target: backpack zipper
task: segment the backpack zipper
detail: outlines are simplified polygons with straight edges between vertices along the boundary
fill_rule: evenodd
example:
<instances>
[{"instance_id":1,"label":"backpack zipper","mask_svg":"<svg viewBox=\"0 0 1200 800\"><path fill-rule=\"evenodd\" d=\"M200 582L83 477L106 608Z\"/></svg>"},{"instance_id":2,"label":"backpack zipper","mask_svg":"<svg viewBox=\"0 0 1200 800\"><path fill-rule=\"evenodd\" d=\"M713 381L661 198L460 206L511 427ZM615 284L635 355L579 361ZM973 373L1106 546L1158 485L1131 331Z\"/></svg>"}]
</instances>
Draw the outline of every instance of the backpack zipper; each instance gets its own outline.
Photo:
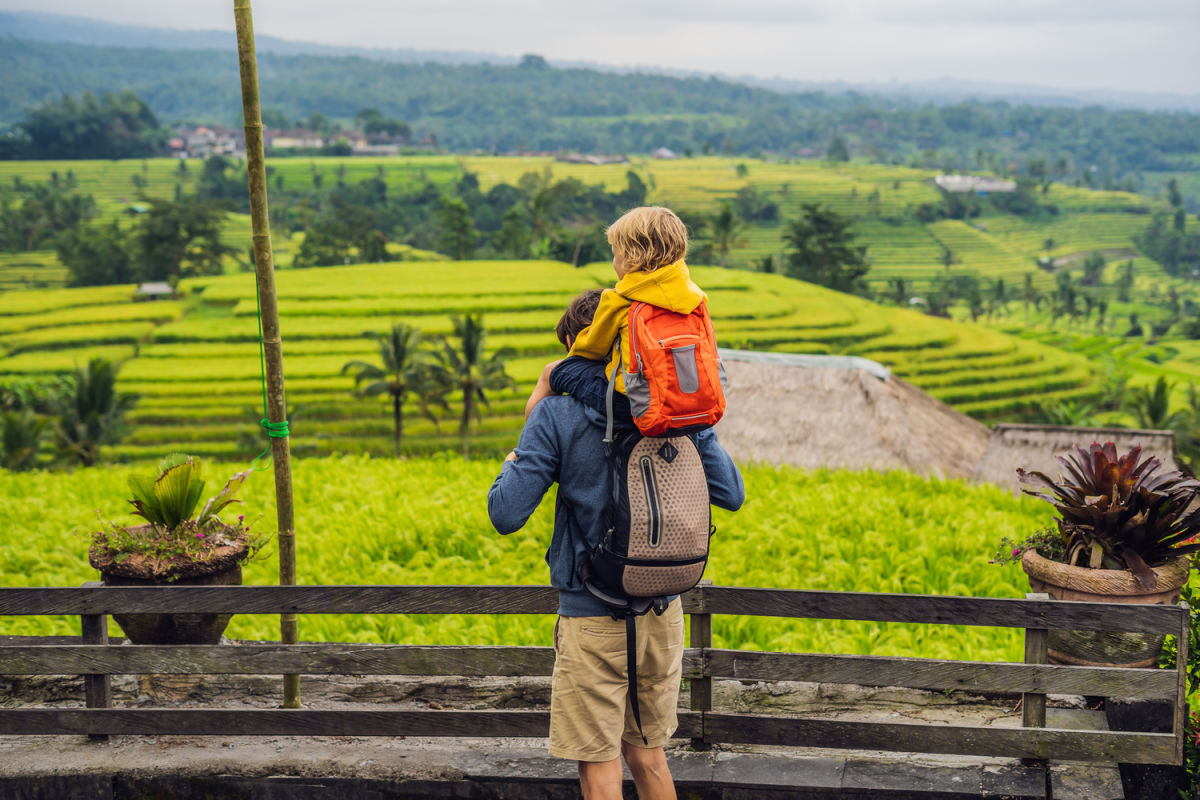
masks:
<instances>
[{"instance_id":1,"label":"backpack zipper","mask_svg":"<svg viewBox=\"0 0 1200 800\"><path fill-rule=\"evenodd\" d=\"M662 536L662 511L657 493L656 478L652 460L647 456L643 456L639 460L649 514L648 546L654 549L661 544Z\"/></svg>"},{"instance_id":2,"label":"backpack zipper","mask_svg":"<svg viewBox=\"0 0 1200 800\"><path fill-rule=\"evenodd\" d=\"M658 342L659 346L664 348L668 347L667 343L682 339L692 340L698 343L700 341L700 337L695 334L680 334L660 339Z\"/></svg>"},{"instance_id":3,"label":"backpack zipper","mask_svg":"<svg viewBox=\"0 0 1200 800\"><path fill-rule=\"evenodd\" d=\"M632 305L629 315L630 360L630 366L632 366L636 356L638 353L636 335L636 316L645 303L637 302ZM640 362L638 372L640 372Z\"/></svg>"}]
</instances>

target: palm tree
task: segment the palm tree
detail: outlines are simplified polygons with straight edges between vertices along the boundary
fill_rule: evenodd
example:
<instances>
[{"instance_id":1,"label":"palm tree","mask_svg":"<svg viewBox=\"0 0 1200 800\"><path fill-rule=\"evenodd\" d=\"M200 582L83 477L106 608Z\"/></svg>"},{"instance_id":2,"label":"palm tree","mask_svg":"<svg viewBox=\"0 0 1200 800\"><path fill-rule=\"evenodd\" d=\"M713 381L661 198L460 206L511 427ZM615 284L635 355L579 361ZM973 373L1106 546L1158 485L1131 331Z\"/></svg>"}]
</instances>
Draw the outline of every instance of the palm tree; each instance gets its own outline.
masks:
<instances>
[{"instance_id":1,"label":"palm tree","mask_svg":"<svg viewBox=\"0 0 1200 800\"><path fill-rule=\"evenodd\" d=\"M516 353L510 348L501 348L485 359L483 344L486 335L482 313L451 317L457 346L446 340L442 340L442 348L437 354L440 367L462 391L463 407L459 430L466 447L471 418L478 415L476 401L488 406L486 391L503 389L515 385L515 381L505 372L504 359L513 357Z\"/></svg>"},{"instance_id":2,"label":"palm tree","mask_svg":"<svg viewBox=\"0 0 1200 800\"><path fill-rule=\"evenodd\" d=\"M394 421L394 450L399 454L403 428L402 406L405 398L411 392L419 394L422 380L422 355L419 349L421 335L419 329L403 323L393 324L390 335L374 331L364 332L364 336L375 339L379 347L381 366L360 360L348 361L341 369L343 375L350 371L355 371L355 393L362 398L387 394L392 398Z\"/></svg>"},{"instance_id":3,"label":"palm tree","mask_svg":"<svg viewBox=\"0 0 1200 800\"><path fill-rule=\"evenodd\" d=\"M722 203L717 213L709 219L710 237L720 254L720 267L726 267L727 254L730 249L744 244L741 234L747 226L730 203Z\"/></svg>"},{"instance_id":4,"label":"palm tree","mask_svg":"<svg viewBox=\"0 0 1200 800\"><path fill-rule=\"evenodd\" d=\"M1180 411L1169 412L1170 392L1173 387L1164 376L1159 376L1152 389L1141 385L1128 389L1127 407L1137 418L1140 426L1147 429L1162 430L1175 429L1183 420L1183 415Z\"/></svg>"},{"instance_id":5,"label":"palm tree","mask_svg":"<svg viewBox=\"0 0 1200 800\"><path fill-rule=\"evenodd\" d=\"M7 411L0 414L0 466L8 470L17 471L31 469L36 466L38 450L41 436L49 424L50 420L37 414L29 408L19 410Z\"/></svg>"},{"instance_id":6,"label":"palm tree","mask_svg":"<svg viewBox=\"0 0 1200 800\"><path fill-rule=\"evenodd\" d=\"M57 417L56 430L61 452L64 456L77 458L84 467L98 463L101 445L118 443L125 433L124 415L137 403L138 395L117 392L115 388L118 371L109 361L97 358L89 361L87 367L77 369L70 387L52 399L53 410Z\"/></svg>"}]
</instances>

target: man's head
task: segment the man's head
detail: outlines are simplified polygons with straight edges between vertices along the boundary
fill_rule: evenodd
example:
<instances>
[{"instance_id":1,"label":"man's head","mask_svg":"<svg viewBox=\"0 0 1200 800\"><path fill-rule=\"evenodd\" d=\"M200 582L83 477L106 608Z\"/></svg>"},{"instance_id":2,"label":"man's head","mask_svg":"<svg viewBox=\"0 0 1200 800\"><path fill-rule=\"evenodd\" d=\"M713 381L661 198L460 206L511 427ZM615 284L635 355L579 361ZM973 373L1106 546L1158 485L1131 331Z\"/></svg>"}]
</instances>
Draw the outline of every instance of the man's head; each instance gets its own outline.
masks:
<instances>
[{"instance_id":1,"label":"man's head","mask_svg":"<svg viewBox=\"0 0 1200 800\"><path fill-rule=\"evenodd\" d=\"M556 333L560 342L569 349L572 343L578 336L580 332L591 324L602 295L602 289L591 289L585 291L572 300L556 326Z\"/></svg>"},{"instance_id":2,"label":"man's head","mask_svg":"<svg viewBox=\"0 0 1200 800\"><path fill-rule=\"evenodd\" d=\"M607 229L607 239L612 248L614 256L614 269L620 277L629 272L639 271L650 272L673 263L685 257L688 243L686 227L679 217L667 208L659 207L638 207L624 214Z\"/></svg>"}]
</instances>

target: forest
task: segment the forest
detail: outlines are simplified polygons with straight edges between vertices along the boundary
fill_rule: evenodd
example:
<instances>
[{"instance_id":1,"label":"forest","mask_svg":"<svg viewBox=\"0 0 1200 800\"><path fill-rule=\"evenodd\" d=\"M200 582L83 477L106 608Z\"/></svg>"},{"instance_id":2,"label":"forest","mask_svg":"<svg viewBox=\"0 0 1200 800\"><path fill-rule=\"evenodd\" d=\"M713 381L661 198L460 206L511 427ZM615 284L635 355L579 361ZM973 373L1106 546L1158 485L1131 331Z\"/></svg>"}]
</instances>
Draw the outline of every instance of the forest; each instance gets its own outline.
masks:
<instances>
[{"instance_id":1,"label":"forest","mask_svg":"<svg viewBox=\"0 0 1200 800\"><path fill-rule=\"evenodd\" d=\"M1024 167L1050 180L1096 188L1159 189L1167 183L1153 173L1182 174L1186 207L1195 210L1200 199L1191 178L1200 168L1200 116L1186 113L1013 105L1003 102L968 102L942 106L854 93L780 93L715 78L685 78L553 68L533 54L513 66L385 63L362 58L262 53L259 64L265 117L281 123L305 118L315 111L334 121L349 121L365 106L409 125L416 140L433 135L441 148L456 152L570 151L648 153L664 145L682 155L729 154L855 158L949 170L979 169L1005 174ZM165 127L184 121L236 125L240 112L236 59L231 51L170 51L8 40L0 54L5 80L0 89L0 158L38 157L32 129L36 109L66 93L102 95L115 86L134 93ZM81 152L71 157L104 157L100 152Z\"/></svg>"}]
</instances>

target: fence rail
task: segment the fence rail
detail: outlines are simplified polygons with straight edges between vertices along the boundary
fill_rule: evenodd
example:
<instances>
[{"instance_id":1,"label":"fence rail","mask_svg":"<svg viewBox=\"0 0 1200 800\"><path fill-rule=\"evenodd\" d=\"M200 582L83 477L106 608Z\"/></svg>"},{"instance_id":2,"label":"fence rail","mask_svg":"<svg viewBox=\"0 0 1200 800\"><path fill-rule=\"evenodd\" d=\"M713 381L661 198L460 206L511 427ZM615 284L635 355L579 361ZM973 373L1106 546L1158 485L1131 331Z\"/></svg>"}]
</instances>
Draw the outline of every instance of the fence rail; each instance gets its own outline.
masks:
<instances>
[{"instance_id":1,"label":"fence rail","mask_svg":"<svg viewBox=\"0 0 1200 800\"><path fill-rule=\"evenodd\" d=\"M689 678L691 711L681 712L678 735L705 747L714 743L789 745L1047 759L1179 764L1182 758L1188 613L1186 608L1051 601L1042 595L1011 599L777 590L702 585L682 599L690 618L692 646L684 653L684 677ZM83 637L65 644L62 637L23 637L0 643L0 675L77 674L85 677L87 709L0 708L0 734L84 734L95 737L120 734L546 736L550 717L543 711L356 711L111 708L111 674L323 674L504 677L551 675L555 656L549 647L479 646L422 646L371 644L112 645L107 634L107 615L116 613L363 614L551 614L557 609L557 592L542 586L361 586L109 587L91 585L80 588L0 588L0 615L80 615ZM1025 628L1025 664L912 658L738 651L712 648L712 616L721 614ZM1005 728L913 723L853 722L792 716L726 713L712 708L713 679L806 681L1019 694L1024 700L1023 727ZM1050 628L1172 634L1180 636L1180 665L1175 671L1046 665L1046 633ZM1045 695L1049 693L1132 697L1173 702L1176 710L1174 733L1085 731L1045 728Z\"/></svg>"}]
</instances>

